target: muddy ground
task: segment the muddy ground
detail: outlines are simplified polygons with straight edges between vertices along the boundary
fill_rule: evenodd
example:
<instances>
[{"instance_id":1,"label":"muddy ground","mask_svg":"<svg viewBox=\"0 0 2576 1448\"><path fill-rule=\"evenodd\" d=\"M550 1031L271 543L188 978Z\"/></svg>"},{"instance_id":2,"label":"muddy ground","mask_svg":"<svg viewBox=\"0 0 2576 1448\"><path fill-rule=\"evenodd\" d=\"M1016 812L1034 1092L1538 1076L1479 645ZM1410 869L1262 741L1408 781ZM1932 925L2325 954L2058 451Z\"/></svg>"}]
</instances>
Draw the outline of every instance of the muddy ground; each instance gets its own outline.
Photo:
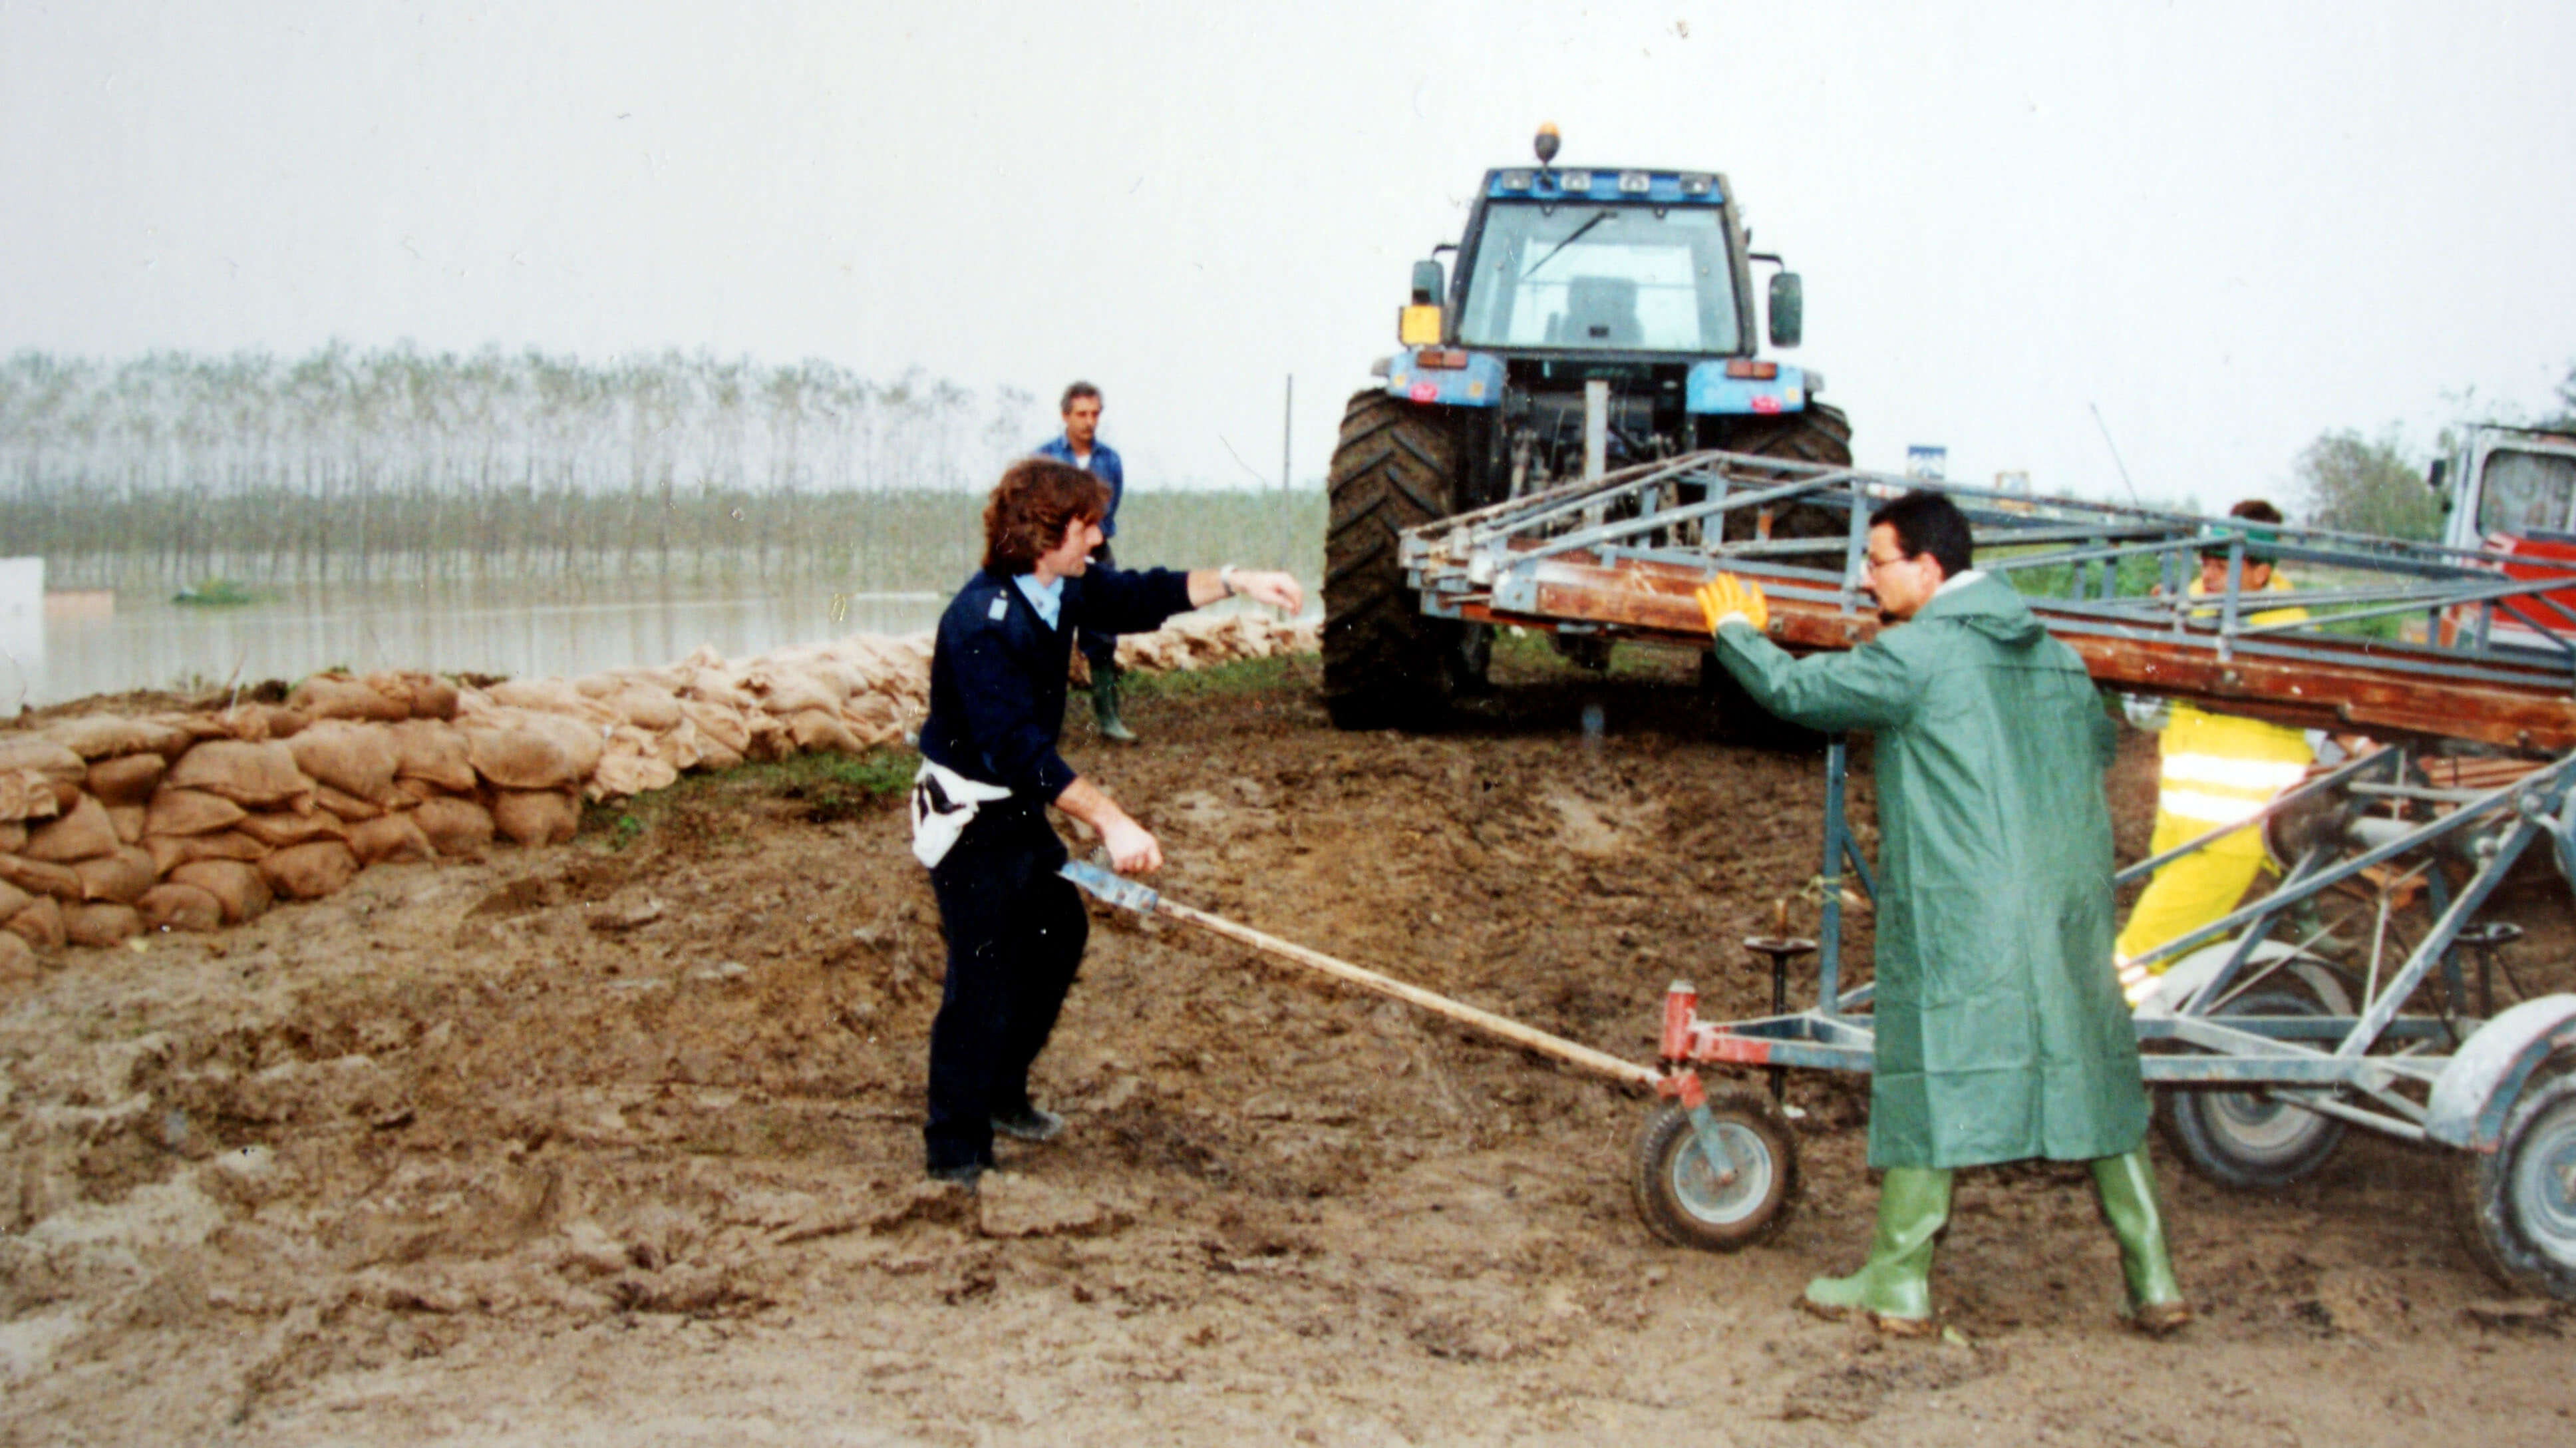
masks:
<instances>
[{"instance_id":1,"label":"muddy ground","mask_svg":"<svg viewBox=\"0 0 2576 1448\"><path fill-rule=\"evenodd\" d=\"M2179 1342L2145 1342L2119 1326L2116 1256L2076 1170L2031 1165L1965 1174L1935 1277L1948 1339L1892 1343L1791 1310L1806 1277L1854 1265L1871 1219L1859 1090L1818 1076L1794 1082L1804 1198L1776 1241L1729 1257L1661 1245L1631 1211L1626 1164L1643 1101L1175 925L1096 915L1087 963L1039 1082L1073 1125L1059 1143L1015 1149L978 1197L919 1180L917 1091L942 959L933 906L892 797L811 769L754 771L598 816L572 847L367 871L349 892L224 935L71 955L1 1005L0 1438L10 1442L1045 1444L1747 1443L2562 1444L2576 1440L2569 1315L2505 1297L2455 1240L2446 1158L2356 1136L2319 1175L2277 1195L2231 1193L2196 1179L2158 1142L2181 1273L2203 1316ZM1739 947L1784 896L1812 930L1821 760L1722 747L1672 679L1577 676L1520 658L1518 685L1440 737L1334 734L1313 700L1311 657L1158 690L1131 712L1148 744L1108 753L1075 724L1067 749L1161 835L1168 895L1635 1059L1649 1058L1664 984L1691 976L1718 1012L1754 1014L1769 992ZM2543 880L2499 907L2536 932L2510 959L2524 988L2571 989L2567 893ZM2133 739L2113 789L2127 848L2144 844L2153 752Z\"/></svg>"}]
</instances>

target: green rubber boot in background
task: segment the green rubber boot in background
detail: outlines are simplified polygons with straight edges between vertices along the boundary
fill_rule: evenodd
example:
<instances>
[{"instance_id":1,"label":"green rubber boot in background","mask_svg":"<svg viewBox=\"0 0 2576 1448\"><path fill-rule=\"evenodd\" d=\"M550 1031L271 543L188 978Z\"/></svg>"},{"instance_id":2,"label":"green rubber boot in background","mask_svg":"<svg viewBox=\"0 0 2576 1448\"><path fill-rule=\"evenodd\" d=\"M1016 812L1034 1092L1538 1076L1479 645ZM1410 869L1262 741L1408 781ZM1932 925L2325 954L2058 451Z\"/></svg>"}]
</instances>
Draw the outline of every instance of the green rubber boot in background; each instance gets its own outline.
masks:
<instances>
[{"instance_id":1,"label":"green rubber boot in background","mask_svg":"<svg viewBox=\"0 0 2576 1448\"><path fill-rule=\"evenodd\" d=\"M1123 723L1119 711L1118 675L1114 669L1095 669L1092 674L1091 693L1097 731L1102 738L1119 742L1135 742L1138 736Z\"/></svg>"},{"instance_id":2,"label":"green rubber boot in background","mask_svg":"<svg viewBox=\"0 0 2576 1448\"><path fill-rule=\"evenodd\" d=\"M2168 1253L2150 1160L2144 1142L2124 1155L2096 1159L2090 1163L2103 1217L2120 1244L2130 1324L2149 1335L2164 1336L2184 1326L2193 1316L2180 1291Z\"/></svg>"},{"instance_id":3,"label":"green rubber boot in background","mask_svg":"<svg viewBox=\"0 0 2576 1448\"><path fill-rule=\"evenodd\" d=\"M1901 1335L1927 1334L1934 1329L1928 1279L1936 1236L1948 1219L1953 1174L1945 1169L1891 1167L1884 1174L1869 1258L1859 1271L1847 1277L1813 1279L1799 1305L1820 1315L1839 1318L1854 1312L1865 1313L1879 1329Z\"/></svg>"}]
</instances>

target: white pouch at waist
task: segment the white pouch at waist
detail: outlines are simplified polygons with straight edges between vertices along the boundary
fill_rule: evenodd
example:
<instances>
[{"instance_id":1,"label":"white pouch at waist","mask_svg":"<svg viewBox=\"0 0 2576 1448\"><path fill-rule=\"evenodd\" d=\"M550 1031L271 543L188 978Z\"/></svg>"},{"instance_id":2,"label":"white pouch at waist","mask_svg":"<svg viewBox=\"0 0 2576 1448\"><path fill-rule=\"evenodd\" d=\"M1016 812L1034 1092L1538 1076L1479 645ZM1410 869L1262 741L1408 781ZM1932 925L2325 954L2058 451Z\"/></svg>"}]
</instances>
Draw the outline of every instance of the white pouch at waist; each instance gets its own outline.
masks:
<instances>
[{"instance_id":1,"label":"white pouch at waist","mask_svg":"<svg viewBox=\"0 0 2576 1448\"><path fill-rule=\"evenodd\" d=\"M916 778L911 800L913 854L927 869L940 863L978 812L982 803L1009 798L1012 792L1004 787L975 780L925 758Z\"/></svg>"}]
</instances>

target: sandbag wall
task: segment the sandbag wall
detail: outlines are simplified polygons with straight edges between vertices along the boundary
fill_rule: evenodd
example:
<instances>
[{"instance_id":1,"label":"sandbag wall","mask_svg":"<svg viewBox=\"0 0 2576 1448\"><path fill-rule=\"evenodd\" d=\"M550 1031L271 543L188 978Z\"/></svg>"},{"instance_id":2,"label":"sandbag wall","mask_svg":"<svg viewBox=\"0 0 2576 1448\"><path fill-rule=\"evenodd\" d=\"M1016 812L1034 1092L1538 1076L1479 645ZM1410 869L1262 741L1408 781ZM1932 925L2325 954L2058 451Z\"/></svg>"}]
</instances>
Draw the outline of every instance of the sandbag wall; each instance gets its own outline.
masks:
<instances>
[{"instance_id":1,"label":"sandbag wall","mask_svg":"<svg viewBox=\"0 0 2576 1448\"><path fill-rule=\"evenodd\" d=\"M674 665L465 688L425 674L316 675L279 704L243 704L216 712L76 717L0 738L0 981L32 975L37 955L70 945L111 946L155 930L206 931L254 918L278 901L334 894L368 864L478 855L497 840L533 846L571 839L584 797L602 801L671 785L683 773L821 749L852 753L901 741L927 708L930 636L924 635L798 646L732 666L706 648ZM1315 628L1241 614L1189 617L1160 632L1121 639L1124 666L1163 671L1315 648Z\"/></svg>"}]
</instances>

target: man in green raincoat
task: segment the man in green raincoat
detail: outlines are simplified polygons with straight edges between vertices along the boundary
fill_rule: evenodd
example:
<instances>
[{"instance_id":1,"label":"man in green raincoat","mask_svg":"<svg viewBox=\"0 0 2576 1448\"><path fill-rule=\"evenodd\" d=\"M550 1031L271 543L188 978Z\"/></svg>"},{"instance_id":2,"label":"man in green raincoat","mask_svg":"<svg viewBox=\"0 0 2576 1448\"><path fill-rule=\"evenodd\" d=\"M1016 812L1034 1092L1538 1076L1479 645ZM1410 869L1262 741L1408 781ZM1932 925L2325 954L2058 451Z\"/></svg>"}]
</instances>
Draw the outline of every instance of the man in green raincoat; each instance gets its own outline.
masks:
<instances>
[{"instance_id":1,"label":"man in green raincoat","mask_svg":"<svg viewBox=\"0 0 2576 1448\"><path fill-rule=\"evenodd\" d=\"M1873 730L1881 839L1869 1163L1885 1173L1869 1261L1853 1276L1812 1281L1802 1304L1834 1317L1859 1310L1891 1332L1929 1331L1932 1239L1947 1220L1952 1169L2033 1158L2089 1162L2106 1219L2121 1245L2131 1322L2159 1334L2189 1320L2165 1247L2144 1136L2149 1117L2132 1022L2111 969L2113 843L2100 772L2111 762L2114 734L2080 658L2045 631L2015 589L1973 568L1969 523L1945 495L1915 491L1877 510L1869 528L1869 583L1890 626L1857 650L1794 657L1764 637L1768 611L1757 588L1724 574L1701 591L1719 659L1761 705L1783 719L1824 731Z\"/></svg>"}]
</instances>

